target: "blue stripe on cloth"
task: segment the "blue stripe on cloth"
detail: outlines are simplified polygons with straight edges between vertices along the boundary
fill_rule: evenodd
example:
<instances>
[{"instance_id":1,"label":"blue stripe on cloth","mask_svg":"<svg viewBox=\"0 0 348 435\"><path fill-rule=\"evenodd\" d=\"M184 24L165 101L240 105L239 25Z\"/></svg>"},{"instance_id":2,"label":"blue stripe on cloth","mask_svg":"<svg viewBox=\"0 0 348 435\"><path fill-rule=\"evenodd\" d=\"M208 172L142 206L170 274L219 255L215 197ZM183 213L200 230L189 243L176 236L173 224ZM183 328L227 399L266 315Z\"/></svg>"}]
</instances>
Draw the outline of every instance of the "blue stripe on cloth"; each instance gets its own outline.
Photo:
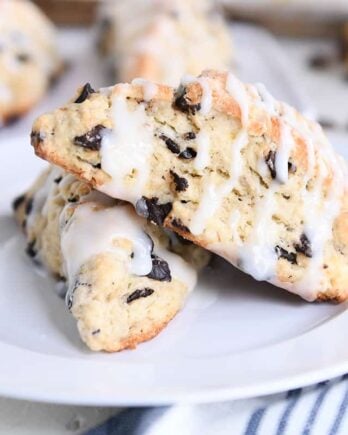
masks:
<instances>
[{"instance_id":1,"label":"blue stripe on cloth","mask_svg":"<svg viewBox=\"0 0 348 435\"><path fill-rule=\"evenodd\" d=\"M109 419L99 426L84 433L84 435L142 435L157 419L161 417L168 407L158 407L156 408L133 408L127 409L116 415L116 416Z\"/></svg>"},{"instance_id":2,"label":"blue stripe on cloth","mask_svg":"<svg viewBox=\"0 0 348 435\"><path fill-rule=\"evenodd\" d=\"M348 385L347 385L344 396L341 402L339 409L333 424L329 433L329 435L336 435L338 432L340 428L343 419L347 411L348 405ZM348 379L348 375L344 375L342 379L342 381L346 380Z\"/></svg>"},{"instance_id":3,"label":"blue stripe on cloth","mask_svg":"<svg viewBox=\"0 0 348 435\"><path fill-rule=\"evenodd\" d=\"M317 416L321 406L332 384L328 381L326 381L319 384L318 385L318 389L319 389L317 398L316 399L311 410L305 425L302 435L309 435L315 422Z\"/></svg>"},{"instance_id":4,"label":"blue stripe on cloth","mask_svg":"<svg viewBox=\"0 0 348 435\"><path fill-rule=\"evenodd\" d=\"M290 416L294 408L300 397L302 390L303 389L295 389L297 390L293 390L289 391L287 398L288 403L281 417L276 434L278 435L282 435L284 433L288 423L289 419Z\"/></svg>"},{"instance_id":5,"label":"blue stripe on cloth","mask_svg":"<svg viewBox=\"0 0 348 435\"><path fill-rule=\"evenodd\" d=\"M259 427L261 421L265 413L266 409L265 407L263 408L259 408L253 412L248 422L246 429L244 433L246 435L253 435L257 434L257 431Z\"/></svg>"}]
</instances>

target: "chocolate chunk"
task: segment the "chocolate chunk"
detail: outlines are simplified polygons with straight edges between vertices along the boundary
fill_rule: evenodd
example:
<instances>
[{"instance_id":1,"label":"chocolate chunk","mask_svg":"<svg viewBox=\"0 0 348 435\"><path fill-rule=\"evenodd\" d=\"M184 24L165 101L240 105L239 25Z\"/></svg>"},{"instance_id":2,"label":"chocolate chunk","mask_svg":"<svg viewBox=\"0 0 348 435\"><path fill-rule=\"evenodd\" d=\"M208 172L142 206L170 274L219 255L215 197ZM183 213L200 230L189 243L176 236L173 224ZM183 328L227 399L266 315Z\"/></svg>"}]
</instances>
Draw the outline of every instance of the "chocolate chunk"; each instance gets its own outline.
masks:
<instances>
[{"instance_id":1,"label":"chocolate chunk","mask_svg":"<svg viewBox=\"0 0 348 435\"><path fill-rule=\"evenodd\" d=\"M267 155L265 158L265 161L270 171L272 179L275 179L277 174L276 173L275 164L276 152L271 150Z\"/></svg>"},{"instance_id":2,"label":"chocolate chunk","mask_svg":"<svg viewBox=\"0 0 348 435\"><path fill-rule=\"evenodd\" d=\"M92 150L100 150L102 138L101 131L105 129L106 128L102 125L97 125L91 130L85 134L80 136L76 136L73 141L75 145L83 147Z\"/></svg>"},{"instance_id":3,"label":"chocolate chunk","mask_svg":"<svg viewBox=\"0 0 348 435\"><path fill-rule=\"evenodd\" d=\"M158 198L154 197L150 198L143 197L137 201L136 206L136 211L139 215L148 219L154 223L160 225L162 225L165 219L170 212L172 208L172 204L170 203L158 204Z\"/></svg>"},{"instance_id":4,"label":"chocolate chunk","mask_svg":"<svg viewBox=\"0 0 348 435\"><path fill-rule=\"evenodd\" d=\"M45 138L45 135L40 133L41 132L32 131L31 134L31 143L33 146L35 145L43 142Z\"/></svg>"},{"instance_id":5,"label":"chocolate chunk","mask_svg":"<svg viewBox=\"0 0 348 435\"><path fill-rule=\"evenodd\" d=\"M96 163L98 164L92 164L93 168L100 169L101 169L101 163Z\"/></svg>"},{"instance_id":6,"label":"chocolate chunk","mask_svg":"<svg viewBox=\"0 0 348 435\"><path fill-rule=\"evenodd\" d=\"M16 56L16 57L19 62L21 62L25 63L29 61L30 60L30 56L29 55L24 53L21 53Z\"/></svg>"},{"instance_id":7,"label":"chocolate chunk","mask_svg":"<svg viewBox=\"0 0 348 435\"><path fill-rule=\"evenodd\" d=\"M190 232L189 228L182 223L181 219L176 219L176 218L171 221L172 226L179 229L183 231L183 232L190 233Z\"/></svg>"},{"instance_id":8,"label":"chocolate chunk","mask_svg":"<svg viewBox=\"0 0 348 435\"><path fill-rule=\"evenodd\" d=\"M294 245L296 252L304 254L307 257L311 258L313 254L312 251L311 244L307 236L303 233L300 237L300 243L297 243Z\"/></svg>"},{"instance_id":9,"label":"chocolate chunk","mask_svg":"<svg viewBox=\"0 0 348 435\"><path fill-rule=\"evenodd\" d=\"M92 335L96 335L100 333L101 330L99 329L95 329L97 330L92 331Z\"/></svg>"},{"instance_id":10,"label":"chocolate chunk","mask_svg":"<svg viewBox=\"0 0 348 435\"><path fill-rule=\"evenodd\" d=\"M23 194L17 197L13 200L12 205L13 210L17 210L20 205L24 202L26 198L25 194Z\"/></svg>"},{"instance_id":11,"label":"chocolate chunk","mask_svg":"<svg viewBox=\"0 0 348 435\"><path fill-rule=\"evenodd\" d=\"M187 132L189 133L185 133L183 136L185 140L194 140L196 138L196 134L193 132Z\"/></svg>"},{"instance_id":12,"label":"chocolate chunk","mask_svg":"<svg viewBox=\"0 0 348 435\"><path fill-rule=\"evenodd\" d=\"M179 154L180 152L180 148L178 144L175 141L168 137L163 134L162 134L158 137L164 141L167 147L171 152L175 154Z\"/></svg>"},{"instance_id":13,"label":"chocolate chunk","mask_svg":"<svg viewBox=\"0 0 348 435\"><path fill-rule=\"evenodd\" d=\"M32 240L34 241L29 242L27 246L25 251L28 256L32 258L34 258L37 254L37 252L34 247L36 242L36 240Z\"/></svg>"},{"instance_id":14,"label":"chocolate chunk","mask_svg":"<svg viewBox=\"0 0 348 435\"><path fill-rule=\"evenodd\" d=\"M59 184L62 179L62 176L60 176L56 178L55 177L54 182L57 184Z\"/></svg>"},{"instance_id":15,"label":"chocolate chunk","mask_svg":"<svg viewBox=\"0 0 348 435\"><path fill-rule=\"evenodd\" d=\"M328 54L318 53L309 59L309 65L311 68L318 69L325 69L332 65L334 59Z\"/></svg>"},{"instance_id":16,"label":"chocolate chunk","mask_svg":"<svg viewBox=\"0 0 348 435\"><path fill-rule=\"evenodd\" d=\"M288 161L288 169L289 173L295 173L297 169L296 165L290 161Z\"/></svg>"},{"instance_id":17,"label":"chocolate chunk","mask_svg":"<svg viewBox=\"0 0 348 435\"><path fill-rule=\"evenodd\" d=\"M188 187L189 185L187 180L183 177L181 177L173 171L170 171L170 173L172 177L176 187L176 191L179 192L185 191Z\"/></svg>"},{"instance_id":18,"label":"chocolate chunk","mask_svg":"<svg viewBox=\"0 0 348 435\"><path fill-rule=\"evenodd\" d=\"M175 100L173 106L177 109L185 113L190 113L193 115L198 111L199 111L201 107L200 103L196 104L192 104L189 99L186 95L186 88L182 86L180 86L177 91L176 95L175 96Z\"/></svg>"},{"instance_id":19,"label":"chocolate chunk","mask_svg":"<svg viewBox=\"0 0 348 435\"><path fill-rule=\"evenodd\" d=\"M29 198L26 203L25 208L25 214L28 215L31 213L33 205L33 198Z\"/></svg>"},{"instance_id":20,"label":"chocolate chunk","mask_svg":"<svg viewBox=\"0 0 348 435\"><path fill-rule=\"evenodd\" d=\"M66 200L70 203L76 203L78 201L78 197L70 197Z\"/></svg>"},{"instance_id":21,"label":"chocolate chunk","mask_svg":"<svg viewBox=\"0 0 348 435\"><path fill-rule=\"evenodd\" d=\"M182 151L179 155L179 158L184 159L191 159L196 157L197 153L193 148L189 147L186 148L186 149Z\"/></svg>"},{"instance_id":22,"label":"chocolate chunk","mask_svg":"<svg viewBox=\"0 0 348 435\"><path fill-rule=\"evenodd\" d=\"M147 275L146 276L151 279L159 281L163 281L170 282L171 280L171 275L169 267L167 262L156 255L152 254L151 256L152 260L152 268L151 272Z\"/></svg>"},{"instance_id":23,"label":"chocolate chunk","mask_svg":"<svg viewBox=\"0 0 348 435\"><path fill-rule=\"evenodd\" d=\"M289 252L283 248L279 246L276 246L275 249L276 255L277 253L278 258L283 258L290 262L292 264L297 264L297 257L296 253Z\"/></svg>"},{"instance_id":24,"label":"chocolate chunk","mask_svg":"<svg viewBox=\"0 0 348 435\"><path fill-rule=\"evenodd\" d=\"M149 296L153 294L154 292L154 290L150 288L146 287L143 289L138 289L136 290L128 296L126 301L128 305L129 304L134 301L140 298L144 298Z\"/></svg>"},{"instance_id":25,"label":"chocolate chunk","mask_svg":"<svg viewBox=\"0 0 348 435\"><path fill-rule=\"evenodd\" d=\"M80 96L75 100L75 103L79 104L84 102L91 94L95 93L95 91L91 86L89 83L86 83L82 89Z\"/></svg>"}]
</instances>

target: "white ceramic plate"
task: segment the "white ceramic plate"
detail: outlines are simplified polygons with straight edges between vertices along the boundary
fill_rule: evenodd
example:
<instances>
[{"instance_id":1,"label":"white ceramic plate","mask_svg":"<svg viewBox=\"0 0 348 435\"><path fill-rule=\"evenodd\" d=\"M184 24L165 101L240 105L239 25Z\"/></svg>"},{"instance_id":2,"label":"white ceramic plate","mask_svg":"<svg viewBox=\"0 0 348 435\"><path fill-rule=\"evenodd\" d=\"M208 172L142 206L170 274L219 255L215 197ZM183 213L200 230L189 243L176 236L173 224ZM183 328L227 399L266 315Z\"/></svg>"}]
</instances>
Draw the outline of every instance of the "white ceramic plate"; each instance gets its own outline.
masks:
<instances>
[{"instance_id":1,"label":"white ceramic plate","mask_svg":"<svg viewBox=\"0 0 348 435\"><path fill-rule=\"evenodd\" d=\"M348 348L346 342L348 323L347 305L309 304L267 284L255 282L222 261L216 260L213 268L207 269L185 308L158 337L134 350L115 354L96 354L88 351L79 340L74 321L54 291L54 280L38 274L24 253L25 243L11 216L10 203L13 197L22 192L34 178L44 163L33 156L27 134L21 134L29 120L25 121L0 133L1 164L0 179L1 192L0 217L0 394L12 397L51 402L97 405L140 405L170 403L175 401L200 402L247 397L274 392L313 383L348 371ZM285 99L300 104L301 98L289 84L286 73L275 59L282 58L273 42L268 52L259 57L259 70L263 80ZM57 91L76 87L74 68L53 95L57 99L63 95ZM237 36L253 45L253 38L257 37L259 46L263 34L244 29ZM86 69L81 52L75 60L82 72ZM252 60L239 58L237 64L246 66ZM91 72L91 81L101 80ZM247 67L243 73L252 75ZM273 57L272 68L267 65ZM341 151L347 153L342 144ZM51 100L43 104L53 104Z\"/></svg>"}]
</instances>

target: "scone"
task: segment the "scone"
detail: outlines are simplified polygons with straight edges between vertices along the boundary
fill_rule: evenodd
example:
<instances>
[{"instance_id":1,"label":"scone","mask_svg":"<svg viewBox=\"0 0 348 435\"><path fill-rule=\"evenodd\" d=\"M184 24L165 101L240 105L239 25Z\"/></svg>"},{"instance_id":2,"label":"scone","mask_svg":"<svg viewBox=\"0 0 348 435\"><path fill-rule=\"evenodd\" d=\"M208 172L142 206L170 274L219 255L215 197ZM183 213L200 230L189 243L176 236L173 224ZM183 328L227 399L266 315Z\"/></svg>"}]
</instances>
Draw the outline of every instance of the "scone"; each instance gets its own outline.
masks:
<instances>
[{"instance_id":1,"label":"scone","mask_svg":"<svg viewBox=\"0 0 348 435\"><path fill-rule=\"evenodd\" d=\"M107 194L133 203L138 213L156 223L172 229L187 239L220 255L258 280L265 280L299 295L308 300L346 300L348 296L348 223L347 167L342 158L336 155L319 125L309 120L284 103L274 100L262 85L244 85L233 75L225 72L207 71L198 78L186 78L177 90L158 84L152 99L145 99L146 86L119 84L107 90L91 93L83 103L69 105L40 117L33 126L32 142L38 155L62 167Z\"/></svg>"},{"instance_id":2,"label":"scone","mask_svg":"<svg viewBox=\"0 0 348 435\"><path fill-rule=\"evenodd\" d=\"M134 347L138 344L157 335L182 307L187 296L194 286L197 278L197 270L207 262L209 256L200 249L157 227L138 217L131 206L94 191L86 184L54 167L42 174L28 192L14 201L15 216L27 235L27 252L35 261L44 265L59 278L67 281L66 302L76 320L82 340L93 350L103 350L111 352Z\"/></svg>"},{"instance_id":3,"label":"scone","mask_svg":"<svg viewBox=\"0 0 348 435\"><path fill-rule=\"evenodd\" d=\"M34 106L43 96L52 81L56 78L63 68L63 64L58 54L53 26L34 4L25 0L0 0L0 126L9 122L21 116Z\"/></svg>"},{"instance_id":4,"label":"scone","mask_svg":"<svg viewBox=\"0 0 348 435\"><path fill-rule=\"evenodd\" d=\"M138 77L176 86L179 82L181 76L186 73L195 75L207 68L228 68L231 63L232 52L231 41L227 25L213 7L214 3L208 0L128 0L116 2L103 2L101 6L100 48L104 55L109 57L118 81L127 82Z\"/></svg>"}]
</instances>

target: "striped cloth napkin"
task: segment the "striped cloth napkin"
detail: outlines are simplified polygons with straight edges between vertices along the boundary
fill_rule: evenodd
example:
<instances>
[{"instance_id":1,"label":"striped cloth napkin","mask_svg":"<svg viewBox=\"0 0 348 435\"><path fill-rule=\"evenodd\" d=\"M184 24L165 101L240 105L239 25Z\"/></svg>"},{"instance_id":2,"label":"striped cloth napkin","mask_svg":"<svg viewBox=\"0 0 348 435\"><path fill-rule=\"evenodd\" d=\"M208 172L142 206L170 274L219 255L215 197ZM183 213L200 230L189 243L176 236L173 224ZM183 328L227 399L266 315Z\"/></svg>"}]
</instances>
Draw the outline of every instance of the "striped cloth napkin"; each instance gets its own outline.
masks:
<instances>
[{"instance_id":1,"label":"striped cloth napkin","mask_svg":"<svg viewBox=\"0 0 348 435\"><path fill-rule=\"evenodd\" d=\"M100 426L87 432L85 435L240 435L348 435L348 375L321 383L314 386L265 397L238 401L199 405L175 405L167 407L149 408L131 408L123 411Z\"/></svg>"}]
</instances>

